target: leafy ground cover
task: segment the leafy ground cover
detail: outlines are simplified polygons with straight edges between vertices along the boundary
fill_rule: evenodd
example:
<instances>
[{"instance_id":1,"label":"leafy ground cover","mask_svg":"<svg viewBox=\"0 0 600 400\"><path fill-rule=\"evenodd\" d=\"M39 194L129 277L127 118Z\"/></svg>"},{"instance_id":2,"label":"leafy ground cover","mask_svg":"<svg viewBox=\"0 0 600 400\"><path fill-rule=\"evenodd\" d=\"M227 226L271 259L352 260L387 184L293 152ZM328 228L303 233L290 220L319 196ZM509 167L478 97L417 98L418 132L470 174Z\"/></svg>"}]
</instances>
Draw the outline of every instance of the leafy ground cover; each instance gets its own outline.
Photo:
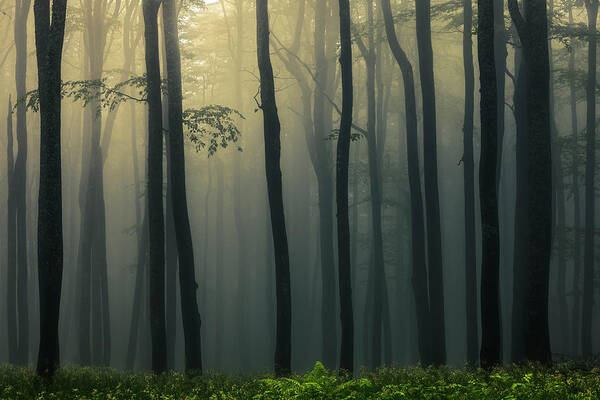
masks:
<instances>
[{"instance_id":1,"label":"leafy ground cover","mask_svg":"<svg viewBox=\"0 0 600 400\"><path fill-rule=\"evenodd\" d=\"M150 374L132 374L111 369L73 368L61 369L52 383L43 383L38 380L32 370L12 367L0 367L0 399L104 399L108 400L139 399L167 400L172 399L197 400L201 399L218 400L243 399L263 400L312 399L536 399L600 399L600 368L563 364L550 368L530 366L499 369L489 372L478 370L471 371L447 368L384 368L372 373L364 372L361 376L351 380L343 379L328 371L318 362L314 369L307 374L278 379L267 376L252 376L213 374L190 378L178 373L172 373L157 377Z\"/></svg>"}]
</instances>

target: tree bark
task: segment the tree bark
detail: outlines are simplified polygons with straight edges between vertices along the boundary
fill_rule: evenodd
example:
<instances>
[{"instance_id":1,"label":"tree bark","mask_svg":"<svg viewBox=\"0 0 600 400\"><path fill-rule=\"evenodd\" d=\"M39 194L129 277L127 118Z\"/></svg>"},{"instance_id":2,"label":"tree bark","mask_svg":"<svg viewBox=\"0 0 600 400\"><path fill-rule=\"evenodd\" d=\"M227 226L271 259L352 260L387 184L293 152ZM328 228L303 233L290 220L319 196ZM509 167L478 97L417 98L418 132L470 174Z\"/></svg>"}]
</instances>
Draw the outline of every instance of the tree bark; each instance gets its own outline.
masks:
<instances>
[{"instance_id":1,"label":"tree bark","mask_svg":"<svg viewBox=\"0 0 600 400\"><path fill-rule=\"evenodd\" d=\"M429 286L431 325L431 338L432 364L437 365L446 364L446 346L442 256L441 233L437 162L437 147L435 85L433 67L433 52L431 40L430 1L426 0L416 1L416 31L423 106L423 126L425 203L427 227L427 243L429 270Z\"/></svg>"},{"instance_id":2,"label":"tree bark","mask_svg":"<svg viewBox=\"0 0 600 400\"><path fill-rule=\"evenodd\" d=\"M274 360L275 372L278 376L291 374L291 301L289 259L287 237L282 192L282 184L280 164L280 126L276 103L273 71L270 58L268 0L257 0L256 5L257 29L257 55L260 78L261 107L264 119L265 160L267 187L271 217L271 224L275 256L277 312L276 344Z\"/></svg>"},{"instance_id":3,"label":"tree bark","mask_svg":"<svg viewBox=\"0 0 600 400\"><path fill-rule=\"evenodd\" d=\"M498 147L497 130L497 80L495 67L494 38L494 7L493 0L478 0L478 54L480 74L481 100L480 104L481 126L481 148L479 181L481 218L482 246L481 308L482 341L480 354L481 364L485 369L500 365L502 356L501 341L499 275L499 232L497 186L497 151Z\"/></svg>"},{"instance_id":4,"label":"tree bark","mask_svg":"<svg viewBox=\"0 0 600 400\"><path fill-rule=\"evenodd\" d=\"M527 108L527 147L528 165L527 174L529 186L527 206L528 220L527 255L527 283L525 301L526 316L525 321L525 356L527 360L550 364L551 360L548 320L549 269L552 237L552 177L549 79L550 75L549 60L546 4L544 0L527 0L524 5L524 19L519 10L516 0L509 0L509 11L521 39L527 72L526 96Z\"/></svg>"},{"instance_id":5,"label":"tree bark","mask_svg":"<svg viewBox=\"0 0 600 400\"><path fill-rule=\"evenodd\" d=\"M161 88L157 18L160 0L143 0L143 6L145 37L145 56L148 87L149 116L148 123L148 157L147 168L148 190L149 252L149 284L150 318L152 342L152 369L154 373L159 374L165 372L167 368L165 312L165 295L164 290L165 276L164 222L162 193L163 187L163 142L162 121Z\"/></svg>"},{"instance_id":6,"label":"tree bark","mask_svg":"<svg viewBox=\"0 0 600 400\"><path fill-rule=\"evenodd\" d=\"M474 102L474 73L472 44L472 0L463 0L463 15L464 19L463 36L463 55L465 86L465 100L463 128L463 158L462 156L464 179L464 207L465 235L465 277L466 299L466 326L467 362L472 368L478 364L478 352L479 340L477 314L477 287L475 209L475 182L473 136Z\"/></svg>"},{"instance_id":7,"label":"tree bark","mask_svg":"<svg viewBox=\"0 0 600 400\"><path fill-rule=\"evenodd\" d=\"M172 191L173 213L177 243L177 251L179 258L179 277L185 346L185 366L187 374L202 373L201 340L200 329L201 321L198 309L196 292L198 287L196 280L193 246L188 212L185 173L185 159L183 139L182 110L181 61L178 35L176 6L174 0L163 0L163 14L164 20L168 83L169 111L169 133L170 171L172 183Z\"/></svg>"},{"instance_id":8,"label":"tree bark","mask_svg":"<svg viewBox=\"0 0 600 400\"><path fill-rule=\"evenodd\" d=\"M338 240L339 290L341 311L340 315L342 330L339 370L352 375L354 364L354 329L352 295L351 261L350 254L350 234L348 200L348 174L353 103L352 58L352 44L350 31L351 21L349 0L339 0L340 28L340 39L341 45L340 64L342 76L342 111L337 149L336 176L336 195Z\"/></svg>"},{"instance_id":9,"label":"tree bark","mask_svg":"<svg viewBox=\"0 0 600 400\"><path fill-rule=\"evenodd\" d=\"M51 379L60 363L58 329L63 263L61 172L61 68L67 0L53 0L50 6L50 0L34 0L36 54L38 71L38 85L40 105L41 128L40 143L40 180L38 202L38 269L40 313L40 341L37 366L38 375Z\"/></svg>"},{"instance_id":10,"label":"tree bark","mask_svg":"<svg viewBox=\"0 0 600 400\"><path fill-rule=\"evenodd\" d=\"M14 167L14 172L11 180L14 192L14 203L16 215L16 237L17 275L16 279L18 324L18 332L17 363L21 365L27 365L29 358L29 336L28 287L27 235L27 164L28 138L26 116L26 104L22 101L17 103L16 124L16 134L18 145L18 151ZM16 90L17 98L21 99L26 95L27 53L27 21L31 5L31 0L16 0L14 34L16 55L15 72Z\"/></svg>"}]
</instances>

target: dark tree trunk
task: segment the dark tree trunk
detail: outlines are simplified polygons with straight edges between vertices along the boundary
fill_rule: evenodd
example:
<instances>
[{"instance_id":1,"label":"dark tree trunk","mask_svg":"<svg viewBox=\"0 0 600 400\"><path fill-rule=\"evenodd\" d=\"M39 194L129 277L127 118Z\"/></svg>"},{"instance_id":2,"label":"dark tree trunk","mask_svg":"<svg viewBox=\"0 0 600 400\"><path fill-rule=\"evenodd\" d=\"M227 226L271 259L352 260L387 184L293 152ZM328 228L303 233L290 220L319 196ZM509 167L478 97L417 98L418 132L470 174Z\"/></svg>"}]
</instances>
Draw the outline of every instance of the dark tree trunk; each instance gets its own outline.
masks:
<instances>
[{"instance_id":1,"label":"dark tree trunk","mask_svg":"<svg viewBox=\"0 0 600 400\"><path fill-rule=\"evenodd\" d=\"M28 273L27 250L27 206L26 202L27 174L27 153L28 149L27 138L26 104L22 101L17 104L16 123L16 134L18 145L18 152L16 157L12 179L16 224L16 239L17 273L16 280L17 298L18 332L17 363L21 365L27 365L29 358L29 324L28 301ZM16 56L15 73L17 99L22 99L26 94L27 54L27 21L32 0L16 0L14 33Z\"/></svg>"},{"instance_id":2,"label":"dark tree trunk","mask_svg":"<svg viewBox=\"0 0 600 400\"><path fill-rule=\"evenodd\" d=\"M527 173L529 186L527 206L528 220L527 253L527 283L525 301L525 356L527 360L548 364L552 361L549 337L548 315L549 270L552 236L552 179L549 82L550 77L546 4L544 0L527 0L524 5L525 18L521 15L516 0L509 0L509 10L523 46L523 51L527 73L526 96L528 125L527 130Z\"/></svg>"},{"instance_id":3,"label":"dark tree trunk","mask_svg":"<svg viewBox=\"0 0 600 400\"><path fill-rule=\"evenodd\" d=\"M322 287L321 316L321 340L323 363L327 368L334 368L336 364L337 344L336 322L335 312L336 308L335 291L335 268L333 234L333 195L334 186L332 173L331 156L328 145L322 142L330 133L327 128L331 116L326 114L327 104L324 94L329 84L329 61L326 54L327 32L327 19L328 13L327 0L317 0L315 7L314 49L315 69L314 75L315 81L313 113L314 133L314 141L313 146L315 171L318 183L319 215L319 221Z\"/></svg>"},{"instance_id":4,"label":"dark tree trunk","mask_svg":"<svg viewBox=\"0 0 600 400\"><path fill-rule=\"evenodd\" d=\"M50 0L35 0L34 5L36 53L37 59L41 125L40 146L40 179L38 203L38 265L40 324L40 341L37 366L37 374L50 379L60 364L58 330L63 264L61 174L61 67L67 0L54 0L50 6Z\"/></svg>"},{"instance_id":5,"label":"dark tree trunk","mask_svg":"<svg viewBox=\"0 0 600 400\"><path fill-rule=\"evenodd\" d=\"M431 40L430 0L421 0L416 2L416 20L417 44L423 104L423 128L425 201L427 228L427 243L429 270L430 319L432 336L430 345L432 357L431 362L435 365L446 364L446 347L444 302L440 213L437 162L437 147L435 85L433 67L433 52Z\"/></svg>"},{"instance_id":6,"label":"dark tree trunk","mask_svg":"<svg viewBox=\"0 0 600 400\"><path fill-rule=\"evenodd\" d=\"M349 0L339 0L341 56L340 57L340 65L342 76L342 111L339 137L337 147L336 178L336 196L337 212L338 246L339 281L341 331L340 371L345 371L351 375L353 374L354 360L354 329L352 295L352 286L350 248L350 235L348 201L348 174L353 103L352 58L352 43L350 31L351 22Z\"/></svg>"},{"instance_id":7,"label":"dark tree trunk","mask_svg":"<svg viewBox=\"0 0 600 400\"><path fill-rule=\"evenodd\" d=\"M478 345L479 347L477 312L477 287L475 209L475 182L473 136L474 102L474 74L472 42L472 0L463 0L463 14L464 18L463 37L463 54L465 85L465 100L463 130L463 155L462 159L464 171L464 206L465 234L465 277L466 299L466 327L467 363L474 368L478 362Z\"/></svg>"},{"instance_id":8,"label":"dark tree trunk","mask_svg":"<svg viewBox=\"0 0 600 400\"><path fill-rule=\"evenodd\" d=\"M567 302L566 285L566 275L565 220L565 191L563 174L562 155L563 148L557 145L559 138L559 134L555 116L555 102L553 72L554 70L552 40L549 40L548 44L550 71L549 83L550 89L550 105L552 144L553 163L554 206L553 218L553 240L556 250L557 277L556 296L558 304L558 317L559 321L567 326L570 325ZM560 346L559 351L563 354L567 354L569 343L569 329L561 329L560 336ZM549 4L548 23L550 28L553 24L552 19L554 15L554 0L550 0Z\"/></svg>"},{"instance_id":9,"label":"dark tree trunk","mask_svg":"<svg viewBox=\"0 0 600 400\"><path fill-rule=\"evenodd\" d=\"M489 368L500 365L502 356L501 341L499 278L499 237L497 187L497 150L498 146L497 133L497 80L495 67L494 40L494 7L493 0L478 0L478 54L480 74L481 102L480 101L481 139L480 172L479 177L482 240L481 312L482 340L480 356L482 367Z\"/></svg>"},{"instance_id":10,"label":"dark tree trunk","mask_svg":"<svg viewBox=\"0 0 600 400\"><path fill-rule=\"evenodd\" d=\"M196 280L193 247L188 212L185 173L185 163L183 137L182 108L181 66L177 22L177 14L174 0L165 0L163 4L168 83L169 109L169 133L170 171L172 183L172 191L173 213L177 243L177 252L179 256L179 271L182 313L185 345L185 367L187 373L202 373L202 366L200 326L201 322L198 310L196 291L198 287Z\"/></svg>"},{"instance_id":11,"label":"dark tree trunk","mask_svg":"<svg viewBox=\"0 0 600 400\"><path fill-rule=\"evenodd\" d=\"M144 292L144 276L147 264L148 242L148 222L147 213L145 213L142 224L137 225L137 242L138 247L136 269L136 273L132 311L128 342L126 361L126 368L133 371L137 351L140 326L140 318L143 313L142 309Z\"/></svg>"},{"instance_id":12,"label":"dark tree trunk","mask_svg":"<svg viewBox=\"0 0 600 400\"><path fill-rule=\"evenodd\" d=\"M7 186L8 190L7 207L7 275L6 296L7 318L8 356L9 363L16 364L18 359L18 340L17 317L17 308L16 299L17 295L16 286L17 265L16 254L16 211L13 186L14 169L13 140L13 128L12 103L10 97L9 100L7 114Z\"/></svg>"},{"instance_id":13,"label":"dark tree trunk","mask_svg":"<svg viewBox=\"0 0 600 400\"><path fill-rule=\"evenodd\" d=\"M148 156L147 169L148 189L147 193L148 203L149 243L149 283L150 319L152 342L152 368L155 374L159 374L167 370L165 311L165 259L163 201L162 197L163 187L162 170L163 166L163 143L160 66L159 57L157 14L161 2L157 0L143 0L143 6L145 37L145 56L148 87L149 116L148 123Z\"/></svg>"},{"instance_id":14,"label":"dark tree trunk","mask_svg":"<svg viewBox=\"0 0 600 400\"><path fill-rule=\"evenodd\" d=\"M499 187L502 175L502 163L504 144L505 122L505 102L506 80L506 64L507 52L505 26L504 13L504 0L494 0L494 52L496 72L497 90L497 118L498 134L497 169L496 178L498 187ZM496 190L499 192L499 188Z\"/></svg>"},{"instance_id":15,"label":"dark tree trunk","mask_svg":"<svg viewBox=\"0 0 600 400\"><path fill-rule=\"evenodd\" d=\"M277 311L276 346L274 360L275 372L278 376L291 374L291 302L289 260L287 238L282 193L282 182L280 164L280 153L281 149L280 134L280 126L276 103L273 71L270 58L268 0L257 0L256 5L257 27L257 54L260 79L261 108L263 112L264 122L265 162L267 185L271 218L271 224L275 256Z\"/></svg>"},{"instance_id":16,"label":"dark tree trunk","mask_svg":"<svg viewBox=\"0 0 600 400\"><path fill-rule=\"evenodd\" d=\"M516 132L516 188L514 234L513 287L511 355L511 362L516 363L523 362L525 355L525 338L524 334L525 320L525 300L527 281L527 250L528 224L527 201L528 197L527 154L527 114L526 93L527 71L521 46L515 50L515 88L513 98L513 103L515 112Z\"/></svg>"},{"instance_id":17,"label":"dark tree trunk","mask_svg":"<svg viewBox=\"0 0 600 400\"><path fill-rule=\"evenodd\" d=\"M382 9L388 43L402 73L404 85L407 161L410 195L411 221L412 286L415 299L419 352L423 366L431 363L431 357L430 338L431 334L428 287L426 258L425 253L425 231L423 205L420 177L420 171L417 130L417 117L413 70L409 60L398 41L394 26L393 17L389 0L381 0Z\"/></svg>"},{"instance_id":18,"label":"dark tree trunk","mask_svg":"<svg viewBox=\"0 0 600 400\"><path fill-rule=\"evenodd\" d=\"M572 156L572 167L571 176L572 176L573 210L573 284L572 288L573 298L572 316L571 349L573 355L578 356L580 353L580 341L581 334L580 327L581 305L581 244L579 232L581 222L580 175L580 163L578 151L573 151ZM570 49L568 69L570 78L569 83L570 108L573 149L579 149L578 132L578 124L577 107L575 83L575 47ZM569 24L573 25L573 8L570 4L568 12L569 14Z\"/></svg>"},{"instance_id":19,"label":"dark tree trunk","mask_svg":"<svg viewBox=\"0 0 600 400\"><path fill-rule=\"evenodd\" d=\"M383 241L381 215L381 177L379 166L377 128L377 113L375 89L376 75L375 35L374 28L373 4L371 0L367 0L368 42L366 46L358 36L357 43L364 59L366 67L367 115L367 137L371 206L371 219L373 262L373 272L370 276L374 281L372 304L369 313L372 317L373 330L370 334L372 351L372 368L381 366L382 342L382 322L384 317L383 296L383 287L386 283L383 250Z\"/></svg>"},{"instance_id":20,"label":"dark tree trunk","mask_svg":"<svg viewBox=\"0 0 600 400\"><path fill-rule=\"evenodd\" d=\"M166 298L166 324L167 346L167 364L169 369L174 369L176 343L177 314L176 310L177 306L176 282L177 278L177 245L173 212L173 207L172 190L173 184L171 170L172 162L169 141L169 102L167 93L162 92L162 110L163 130L165 134L166 161L167 165L166 177L167 185L165 205L165 256L166 278L165 294ZM161 41L161 52L160 57L163 76L168 81L168 77L165 41ZM162 20L163 24L159 27L165 35L164 11L163 10Z\"/></svg>"},{"instance_id":21,"label":"dark tree trunk","mask_svg":"<svg viewBox=\"0 0 600 400\"><path fill-rule=\"evenodd\" d=\"M582 353L584 357L592 357L592 313L593 309L594 251L595 209L595 191L594 187L596 163L596 139L595 135L596 115L596 99L597 35L591 34L588 38L588 72L586 88L586 152L585 175L585 228L584 251L584 275L581 338ZM596 32L598 8L598 0L585 0L588 18L588 28L590 32Z\"/></svg>"}]
</instances>

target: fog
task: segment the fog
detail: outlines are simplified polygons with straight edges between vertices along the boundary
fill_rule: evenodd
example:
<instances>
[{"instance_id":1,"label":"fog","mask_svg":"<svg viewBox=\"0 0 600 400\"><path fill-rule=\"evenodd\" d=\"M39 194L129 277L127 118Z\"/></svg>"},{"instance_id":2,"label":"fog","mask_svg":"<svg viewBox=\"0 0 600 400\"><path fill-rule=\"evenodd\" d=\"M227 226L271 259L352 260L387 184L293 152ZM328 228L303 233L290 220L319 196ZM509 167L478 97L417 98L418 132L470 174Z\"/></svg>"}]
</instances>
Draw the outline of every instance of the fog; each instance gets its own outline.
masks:
<instances>
[{"instance_id":1,"label":"fog","mask_svg":"<svg viewBox=\"0 0 600 400\"><path fill-rule=\"evenodd\" d=\"M148 106L146 89L129 78L146 76L142 0L72 0L68 1L62 64L63 95L61 128L63 268L59 326L60 364L104 366L141 371L152 370L147 217ZM272 370L276 339L276 300L275 257L265 170L265 149L257 51L255 1L245 0L181 0L177 2L184 110L204 110L218 104L217 118L231 122L229 132L205 126L195 134L184 120L185 181L192 242L204 370L252 373ZM328 0L270 0L269 7L271 34L270 50L281 131L281 169L291 288L291 367L296 373L310 370L318 360L333 370L338 366L341 339L336 212L336 152L342 108L338 1ZM349 169L349 210L355 369L421 363L415 299L404 80L388 44L379 1L352 0L353 124ZM38 289L38 195L40 180L40 116L31 93L24 99L14 84L23 76L27 93L38 88L34 15L30 0L0 1L0 30L6 36L0 48L0 121L12 122L12 127L0 123L0 362L35 366L40 340L40 299ZM584 5L554 2L550 34L552 149L552 247L547 304L552 359L577 358L597 352L598 342L582 349L582 320L590 322L591 339L599 334L597 307L581 312L593 297L583 298L584 225L588 219L584 205L587 39L575 29L588 26ZM465 72L462 1L433 0L430 8L437 135L437 165L440 219L443 322L431 317L430 334L444 326L445 363L461 368L468 363L467 287L464 174ZM514 284L517 187L517 137L518 95L515 90L522 48L505 4L497 34L507 53L495 62L506 68L497 75L505 91L499 90L498 137L499 305L502 363L514 362ZM163 171L165 234L166 351L169 369L185 370L182 310L168 149L165 144ZM418 133L420 186L425 190L430 155L425 151L423 101L414 1L391 1L396 35L414 70ZM479 71L477 44L477 6L473 3L474 121L473 129L475 241L469 244L476 250L476 344L481 339L480 286L482 256L479 179L481 145ZM376 162L380 183L383 284L376 283L377 236L374 232L368 134L376 137ZM23 205L8 207L11 190L9 172L25 171ZM161 73L168 87L162 11L158 12ZM169 135L167 89L163 93L163 130ZM26 111L25 127L17 128L17 103ZM375 120L369 118L369 92L373 83ZM19 25L26 34L25 42L14 44ZM26 135L26 158L22 153L18 129ZM370 84L366 61L374 63L375 76ZM16 66L18 45L27 63ZM433 263L430 242L424 244L428 261ZM426 238L432 232L431 219L425 226Z\"/></svg>"}]
</instances>

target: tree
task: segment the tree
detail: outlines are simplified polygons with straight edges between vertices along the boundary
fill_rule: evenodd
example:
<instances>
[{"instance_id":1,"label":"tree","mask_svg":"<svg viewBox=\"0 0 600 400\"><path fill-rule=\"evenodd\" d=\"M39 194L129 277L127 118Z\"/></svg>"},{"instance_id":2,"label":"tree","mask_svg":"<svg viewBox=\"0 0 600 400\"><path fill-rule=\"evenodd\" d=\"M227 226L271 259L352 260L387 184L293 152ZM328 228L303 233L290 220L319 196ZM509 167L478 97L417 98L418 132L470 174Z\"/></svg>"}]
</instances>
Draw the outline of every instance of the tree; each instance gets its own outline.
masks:
<instances>
[{"instance_id":1,"label":"tree","mask_svg":"<svg viewBox=\"0 0 600 400\"><path fill-rule=\"evenodd\" d=\"M588 72L586 88L586 152L585 175L585 227L584 250L584 274L581 340L582 352L585 357L590 357L592 353L592 322L594 267L594 240L595 218L595 191L594 186L596 163L595 131L596 119L596 101L597 39L596 30L599 0L584 0L588 18Z\"/></svg>"},{"instance_id":2,"label":"tree","mask_svg":"<svg viewBox=\"0 0 600 400\"><path fill-rule=\"evenodd\" d=\"M13 122L12 105L10 97L9 98L7 117L7 182L8 192L6 208L7 212L7 285L6 296L7 318L8 356L9 364L17 363L18 347L17 311L16 300L16 276L17 272L16 259L16 210L14 198L13 184L14 168L15 170L13 148Z\"/></svg>"},{"instance_id":3,"label":"tree","mask_svg":"<svg viewBox=\"0 0 600 400\"><path fill-rule=\"evenodd\" d=\"M420 176L419 152L418 147L416 102L413 69L409 60L399 43L395 30L392 12L389 0L381 0L381 6L384 20L387 39L393 55L401 71L404 83L404 93L405 107L406 145L409 183L411 218L412 287L415 299L418 337L418 346L422 364L427 365L431 363L431 354L430 341L431 333L428 283L427 274L427 267L425 251L425 228Z\"/></svg>"},{"instance_id":4,"label":"tree","mask_svg":"<svg viewBox=\"0 0 600 400\"><path fill-rule=\"evenodd\" d=\"M177 24L177 14L174 0L163 0L163 11L168 82L169 134L168 132L169 144L168 148L170 155L169 161L171 164L169 170L171 175L173 212L177 242L177 251L179 258L179 272L181 299L185 344L185 367L187 373L202 372L201 343L200 328L201 322L197 302L196 292L198 287L195 276L194 267L194 257L186 194L184 145L182 107L181 65Z\"/></svg>"},{"instance_id":5,"label":"tree","mask_svg":"<svg viewBox=\"0 0 600 400\"><path fill-rule=\"evenodd\" d=\"M372 271L369 271L369 281L373 280L373 284L369 283L370 294L367 299L372 298L371 306L368 310L367 315L372 316L372 333L367 333L371 340L372 350L372 366L377 367L381 365L382 342L382 324L385 317L384 293L386 282L383 249L383 239L381 215L381 175L379 157L381 142L377 134L377 110L375 86L377 62L375 44L375 30L372 0L366 0L367 14L367 45L364 44L360 36L356 36L356 42L364 59L366 68L367 118L367 131L366 135L367 141L371 203L372 257ZM370 300L366 300L368 305Z\"/></svg>"},{"instance_id":6,"label":"tree","mask_svg":"<svg viewBox=\"0 0 600 400\"><path fill-rule=\"evenodd\" d=\"M526 360L551 363L551 356L548 321L549 268L552 237L552 174L550 125L549 62L546 2L542 0L527 0L524 5L524 16L520 11L516 0L509 0L509 11L518 33L523 47L524 60L527 72L526 92L527 126L527 176L529 188L526 208L528 216L526 288L525 295L525 308L526 312L524 331Z\"/></svg>"},{"instance_id":7,"label":"tree","mask_svg":"<svg viewBox=\"0 0 600 400\"><path fill-rule=\"evenodd\" d=\"M581 248L580 237L578 233L581 223L580 174L580 163L578 151L573 151L571 164L572 168L571 172L572 178L573 208L574 241L573 264L573 290L574 298L572 310L572 332L571 336L572 344L572 352L575 356L580 354L580 341L581 333L580 329L581 303L581 292L580 288L581 280ZM569 80L569 94L572 140L574 148L578 149L578 123L576 93L575 83L576 79L575 74L575 54L576 50L574 47L569 50L569 60L568 67L570 79ZM568 11L569 25L573 25L573 2L568 2Z\"/></svg>"},{"instance_id":8,"label":"tree","mask_svg":"<svg viewBox=\"0 0 600 400\"><path fill-rule=\"evenodd\" d=\"M40 341L37 366L37 374L43 377L51 378L59 365L59 348L58 327L63 265L61 171L61 67L66 15L67 0L53 0L50 6L50 0L34 0L36 54L38 73L38 84L41 121L40 130L40 180L38 202L38 269L40 312Z\"/></svg>"},{"instance_id":9,"label":"tree","mask_svg":"<svg viewBox=\"0 0 600 400\"><path fill-rule=\"evenodd\" d=\"M18 328L18 342L16 360L20 365L27 365L29 357L29 334L28 289L27 235L27 206L26 202L27 172L27 153L28 149L27 136L26 106L20 101L17 105L16 122L16 136L18 144L18 152L16 157L12 179L12 186L16 223L16 252L17 272L16 281L10 284L16 284L17 298ZM15 15L14 34L16 55L15 76L17 98L22 98L26 93L27 55L27 21L31 5L31 0L15 0Z\"/></svg>"},{"instance_id":10,"label":"tree","mask_svg":"<svg viewBox=\"0 0 600 400\"><path fill-rule=\"evenodd\" d=\"M317 0L315 5L314 42L314 61L315 65L314 76L315 84L314 89L313 114L314 137L315 143L312 144L313 164L317 178L319 206L319 232L322 282L321 291L322 295L321 306L321 335L322 355L325 366L332 369L335 365L337 348L337 337L335 319L336 302L335 295L335 272L333 218L333 193L334 187L332 169L332 158L329 146L322 141L330 134L332 126L332 116L330 104L326 100L328 94L330 98L335 67L330 64L333 47L328 39L332 36L330 32L331 25L328 20L331 4L328 5L328 0Z\"/></svg>"},{"instance_id":11,"label":"tree","mask_svg":"<svg viewBox=\"0 0 600 400\"><path fill-rule=\"evenodd\" d=\"M475 212L475 184L473 142L474 89L474 73L472 43L472 0L463 0L463 17L464 21L463 32L463 56L465 83L465 104L463 128L463 154L462 161L464 170L464 203L465 233L465 277L466 299L466 327L467 361L470 366L476 366L478 358L477 350L479 342L478 335L477 306L477 286Z\"/></svg>"},{"instance_id":12,"label":"tree","mask_svg":"<svg viewBox=\"0 0 600 400\"><path fill-rule=\"evenodd\" d=\"M482 245L481 308L482 341L480 355L482 367L489 368L501 364L501 342L499 276L499 232L497 186L497 155L498 151L497 126L497 83L494 44L494 7L493 0L478 0L478 54L480 74L481 100L480 104L481 126L481 150L479 183L480 195Z\"/></svg>"},{"instance_id":13,"label":"tree","mask_svg":"<svg viewBox=\"0 0 600 400\"><path fill-rule=\"evenodd\" d=\"M267 184L275 258L277 311L276 344L274 361L275 371L277 376L289 375L291 371L291 301L289 259L286 228L283 204L280 158L281 145L280 138L280 125L276 103L273 72L270 56L269 39L269 23L268 0L256 0L257 33L257 56L260 75L260 93L261 103L260 107L263 112L264 122L265 164Z\"/></svg>"},{"instance_id":14,"label":"tree","mask_svg":"<svg viewBox=\"0 0 600 400\"><path fill-rule=\"evenodd\" d=\"M430 0L420 0L415 3L416 9L416 32L422 95L423 117L424 175L427 244L429 269L429 282L431 325L432 338L430 343L432 354L431 362L435 365L445 364L446 358L444 298L443 283L441 233L437 163L436 114L435 85L433 67L433 52L431 38Z\"/></svg>"},{"instance_id":15,"label":"tree","mask_svg":"<svg viewBox=\"0 0 600 400\"><path fill-rule=\"evenodd\" d=\"M145 51L146 70L147 74L149 115L148 122L148 157L147 168L148 188L147 192L148 206L150 284L149 284L151 332L152 340L152 369L157 375L167 370L166 344L165 307L165 297L164 292L165 274L164 223L162 191L163 181L163 144L161 90L157 18L161 0L143 0Z\"/></svg>"},{"instance_id":16,"label":"tree","mask_svg":"<svg viewBox=\"0 0 600 400\"><path fill-rule=\"evenodd\" d=\"M336 193L337 215L338 241L339 285L341 314L342 336L340 358L340 370L352 374L354 365L354 330L352 296L352 286L350 248L350 237L348 199L348 174L353 102L352 61L352 44L350 30L351 22L349 0L339 0L340 26L340 41L341 45L340 64L342 76L342 112L339 137L337 147L336 178Z\"/></svg>"}]
</instances>

